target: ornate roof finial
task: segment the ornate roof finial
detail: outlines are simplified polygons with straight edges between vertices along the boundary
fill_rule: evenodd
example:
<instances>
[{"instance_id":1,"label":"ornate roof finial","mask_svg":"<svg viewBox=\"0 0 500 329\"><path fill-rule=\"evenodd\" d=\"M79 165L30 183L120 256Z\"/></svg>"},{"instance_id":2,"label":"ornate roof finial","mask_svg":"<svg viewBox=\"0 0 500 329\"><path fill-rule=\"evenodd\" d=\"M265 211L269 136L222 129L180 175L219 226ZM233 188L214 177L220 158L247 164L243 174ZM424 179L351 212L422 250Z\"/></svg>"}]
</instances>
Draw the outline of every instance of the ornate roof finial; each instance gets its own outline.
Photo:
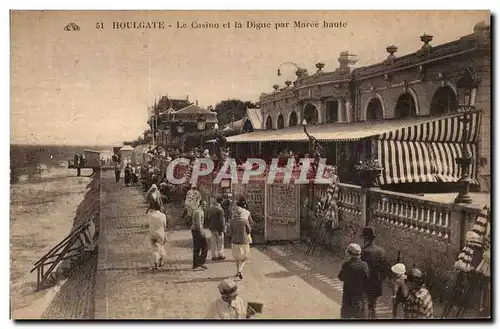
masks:
<instances>
[{"instance_id":1,"label":"ornate roof finial","mask_svg":"<svg viewBox=\"0 0 500 329\"><path fill-rule=\"evenodd\" d=\"M317 72L315 73L319 74L322 73L322 70L325 66L325 64L321 62L317 63L315 65L316 69L317 67Z\"/></svg>"},{"instance_id":2,"label":"ornate roof finial","mask_svg":"<svg viewBox=\"0 0 500 329\"><path fill-rule=\"evenodd\" d=\"M423 51L427 53L431 51L432 47L429 43L433 40L433 36L425 33L421 36L420 35L420 40L425 43L421 46L421 51Z\"/></svg>"}]
</instances>

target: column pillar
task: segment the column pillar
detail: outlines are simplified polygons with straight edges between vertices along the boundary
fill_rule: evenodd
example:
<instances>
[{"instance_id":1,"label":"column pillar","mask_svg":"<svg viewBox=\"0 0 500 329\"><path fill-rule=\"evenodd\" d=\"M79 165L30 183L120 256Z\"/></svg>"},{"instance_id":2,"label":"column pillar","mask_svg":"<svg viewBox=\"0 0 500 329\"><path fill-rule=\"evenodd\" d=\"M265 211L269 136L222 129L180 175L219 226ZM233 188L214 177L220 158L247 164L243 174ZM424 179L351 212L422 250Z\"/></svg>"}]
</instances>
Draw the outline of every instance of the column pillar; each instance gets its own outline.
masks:
<instances>
[{"instance_id":1,"label":"column pillar","mask_svg":"<svg viewBox=\"0 0 500 329\"><path fill-rule=\"evenodd\" d=\"M344 103L343 99L338 99L338 122L343 122L344 120Z\"/></svg>"},{"instance_id":2,"label":"column pillar","mask_svg":"<svg viewBox=\"0 0 500 329\"><path fill-rule=\"evenodd\" d=\"M352 114L352 104L350 100L346 100L346 106L345 104L346 110L346 120L347 122L351 122L353 121Z\"/></svg>"}]
</instances>

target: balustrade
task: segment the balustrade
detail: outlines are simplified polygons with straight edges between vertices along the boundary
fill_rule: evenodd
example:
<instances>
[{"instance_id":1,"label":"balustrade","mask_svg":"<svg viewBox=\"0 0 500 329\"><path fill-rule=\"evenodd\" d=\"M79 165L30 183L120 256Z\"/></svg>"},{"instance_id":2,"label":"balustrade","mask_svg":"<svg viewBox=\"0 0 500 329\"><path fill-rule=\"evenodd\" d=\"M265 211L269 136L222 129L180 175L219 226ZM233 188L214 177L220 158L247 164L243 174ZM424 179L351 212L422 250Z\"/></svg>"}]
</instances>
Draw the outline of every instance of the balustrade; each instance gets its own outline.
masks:
<instances>
[{"instance_id":1,"label":"balustrade","mask_svg":"<svg viewBox=\"0 0 500 329\"><path fill-rule=\"evenodd\" d=\"M428 236L445 242L449 242L450 234L450 220L452 204L448 204L430 201L417 196L386 191L371 189L370 192L372 215L373 220L379 221L405 229L413 231L415 233L424 234Z\"/></svg>"},{"instance_id":2,"label":"balustrade","mask_svg":"<svg viewBox=\"0 0 500 329\"><path fill-rule=\"evenodd\" d=\"M361 189L359 186L341 183L339 186L339 193L338 202L339 210L348 213L352 214L361 219Z\"/></svg>"}]
</instances>

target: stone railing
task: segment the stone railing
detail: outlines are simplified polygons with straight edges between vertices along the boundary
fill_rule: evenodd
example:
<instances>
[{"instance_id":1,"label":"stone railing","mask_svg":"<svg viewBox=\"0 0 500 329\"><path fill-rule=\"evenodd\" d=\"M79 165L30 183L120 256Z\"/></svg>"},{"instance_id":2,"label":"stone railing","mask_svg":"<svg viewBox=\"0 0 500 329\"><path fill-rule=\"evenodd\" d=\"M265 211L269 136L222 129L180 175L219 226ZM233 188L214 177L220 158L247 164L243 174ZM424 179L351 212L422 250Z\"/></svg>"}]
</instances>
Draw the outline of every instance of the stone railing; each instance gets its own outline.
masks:
<instances>
[{"instance_id":1,"label":"stone railing","mask_svg":"<svg viewBox=\"0 0 500 329\"><path fill-rule=\"evenodd\" d=\"M342 216L348 215L360 220L362 215L361 198L362 200L361 189L359 186L347 184L339 184L339 191L338 206Z\"/></svg>"},{"instance_id":2,"label":"stone railing","mask_svg":"<svg viewBox=\"0 0 500 329\"><path fill-rule=\"evenodd\" d=\"M428 235L428 237L444 242L449 242L450 238L450 227L451 205L425 200L421 197L385 191L381 191L371 190L370 195L371 221L381 221L393 226L413 231L416 233Z\"/></svg>"},{"instance_id":3,"label":"stone railing","mask_svg":"<svg viewBox=\"0 0 500 329\"><path fill-rule=\"evenodd\" d=\"M389 263L403 262L409 268L418 267L428 273L429 283L439 296L443 293L442 289L448 285L453 276L454 264L461 249L464 245L466 232L471 229L483 205L461 205L432 201L420 196L399 193L372 188L366 189L355 185L345 184L339 184L339 194L338 203L339 209L340 229L332 232L324 242L326 247L340 255L348 244L354 242L359 244L363 243L360 235L362 228L366 225L374 226L376 233L376 244L385 249ZM315 185L313 202L316 202L326 187Z\"/></svg>"}]
</instances>

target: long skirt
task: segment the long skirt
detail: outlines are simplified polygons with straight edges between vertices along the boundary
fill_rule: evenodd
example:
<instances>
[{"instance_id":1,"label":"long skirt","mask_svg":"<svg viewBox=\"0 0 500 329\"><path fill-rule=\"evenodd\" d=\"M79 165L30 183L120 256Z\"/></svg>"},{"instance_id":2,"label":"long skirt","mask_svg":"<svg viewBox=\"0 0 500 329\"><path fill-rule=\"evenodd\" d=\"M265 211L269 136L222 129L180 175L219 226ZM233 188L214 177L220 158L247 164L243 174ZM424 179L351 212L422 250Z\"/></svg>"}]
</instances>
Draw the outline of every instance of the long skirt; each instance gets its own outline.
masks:
<instances>
[{"instance_id":1,"label":"long skirt","mask_svg":"<svg viewBox=\"0 0 500 329\"><path fill-rule=\"evenodd\" d=\"M232 252L234 260L239 261L245 260L249 258L250 254L250 245L248 244L232 244Z\"/></svg>"}]
</instances>

